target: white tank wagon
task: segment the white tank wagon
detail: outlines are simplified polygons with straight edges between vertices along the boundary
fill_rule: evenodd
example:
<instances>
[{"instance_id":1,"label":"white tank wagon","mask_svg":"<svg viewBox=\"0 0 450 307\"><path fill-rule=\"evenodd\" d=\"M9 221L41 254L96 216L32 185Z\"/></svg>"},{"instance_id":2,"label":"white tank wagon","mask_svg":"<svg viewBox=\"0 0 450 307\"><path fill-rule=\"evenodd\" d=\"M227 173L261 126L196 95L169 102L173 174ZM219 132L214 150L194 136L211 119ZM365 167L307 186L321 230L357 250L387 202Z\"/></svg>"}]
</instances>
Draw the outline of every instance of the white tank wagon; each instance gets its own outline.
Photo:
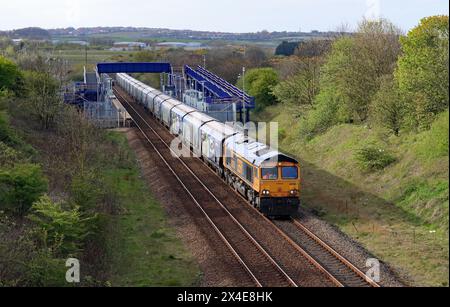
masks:
<instances>
[{"instance_id":1,"label":"white tank wagon","mask_svg":"<svg viewBox=\"0 0 450 307\"><path fill-rule=\"evenodd\" d=\"M171 119L170 132L175 135L177 136L182 134L182 130L183 126L182 124L183 120L186 115L197 111L196 109L191 107L184 104L180 104L176 106L171 110Z\"/></svg>"}]
</instances>

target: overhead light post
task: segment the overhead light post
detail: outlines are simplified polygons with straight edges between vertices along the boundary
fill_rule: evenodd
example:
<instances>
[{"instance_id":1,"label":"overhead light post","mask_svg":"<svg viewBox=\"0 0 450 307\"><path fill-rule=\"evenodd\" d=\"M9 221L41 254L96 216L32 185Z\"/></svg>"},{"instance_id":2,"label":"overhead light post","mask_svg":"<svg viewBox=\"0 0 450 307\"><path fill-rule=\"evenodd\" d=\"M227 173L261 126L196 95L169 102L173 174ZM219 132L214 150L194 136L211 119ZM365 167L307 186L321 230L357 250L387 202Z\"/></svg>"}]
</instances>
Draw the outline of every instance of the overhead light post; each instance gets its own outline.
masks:
<instances>
[{"instance_id":1,"label":"overhead light post","mask_svg":"<svg viewBox=\"0 0 450 307\"><path fill-rule=\"evenodd\" d=\"M245 93L245 67L243 67L242 74L242 79L243 99L243 110L244 118L243 123L245 124L247 120L246 111Z\"/></svg>"}]
</instances>

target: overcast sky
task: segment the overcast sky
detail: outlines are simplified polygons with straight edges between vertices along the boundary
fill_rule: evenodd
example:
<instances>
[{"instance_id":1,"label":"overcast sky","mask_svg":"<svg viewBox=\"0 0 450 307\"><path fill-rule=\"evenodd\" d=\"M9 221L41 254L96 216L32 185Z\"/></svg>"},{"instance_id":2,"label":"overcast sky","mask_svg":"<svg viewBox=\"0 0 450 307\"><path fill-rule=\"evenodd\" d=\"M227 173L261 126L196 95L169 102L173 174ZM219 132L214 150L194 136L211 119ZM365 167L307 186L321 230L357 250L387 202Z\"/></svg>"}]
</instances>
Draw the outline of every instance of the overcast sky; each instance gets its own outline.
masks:
<instances>
[{"instance_id":1,"label":"overcast sky","mask_svg":"<svg viewBox=\"0 0 450 307\"><path fill-rule=\"evenodd\" d=\"M344 23L354 27L363 17L384 17L390 19L404 30L408 30L417 24L422 17L439 14L449 14L448 0L1 0L0 17L0 30L8 30L33 26L47 28L68 27L119 26L154 27L177 29L241 32L252 32L264 30L275 31L288 31L333 30Z\"/></svg>"}]
</instances>

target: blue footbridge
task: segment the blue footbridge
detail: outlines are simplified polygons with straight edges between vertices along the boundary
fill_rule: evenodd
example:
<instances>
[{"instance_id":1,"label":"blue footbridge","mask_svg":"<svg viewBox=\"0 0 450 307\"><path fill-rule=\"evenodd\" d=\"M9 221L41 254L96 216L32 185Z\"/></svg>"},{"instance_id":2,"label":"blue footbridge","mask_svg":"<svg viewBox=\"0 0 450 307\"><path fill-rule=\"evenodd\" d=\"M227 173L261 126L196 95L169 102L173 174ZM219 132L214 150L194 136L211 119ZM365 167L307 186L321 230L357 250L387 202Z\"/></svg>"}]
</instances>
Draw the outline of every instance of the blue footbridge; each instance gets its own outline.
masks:
<instances>
[{"instance_id":1,"label":"blue footbridge","mask_svg":"<svg viewBox=\"0 0 450 307\"><path fill-rule=\"evenodd\" d=\"M74 89L65 94L65 99L67 103L82 106L86 106L87 104L111 99L112 91L111 92L112 80L110 76L117 73L126 73L130 74L139 73L155 73L160 74L161 85L161 89L168 94L205 112L223 121L237 120L238 114L240 121L245 122L249 121L249 111L255 108L255 98L246 93L217 75L201 66L193 68L187 65L183 66L183 71L179 73L174 72L172 65L166 62L153 62L125 63L118 62L114 63L98 63L94 72L88 72L85 68L83 82L78 82L74 84ZM196 103L192 102L193 93L195 93ZM230 118L230 112L235 114Z\"/></svg>"}]
</instances>

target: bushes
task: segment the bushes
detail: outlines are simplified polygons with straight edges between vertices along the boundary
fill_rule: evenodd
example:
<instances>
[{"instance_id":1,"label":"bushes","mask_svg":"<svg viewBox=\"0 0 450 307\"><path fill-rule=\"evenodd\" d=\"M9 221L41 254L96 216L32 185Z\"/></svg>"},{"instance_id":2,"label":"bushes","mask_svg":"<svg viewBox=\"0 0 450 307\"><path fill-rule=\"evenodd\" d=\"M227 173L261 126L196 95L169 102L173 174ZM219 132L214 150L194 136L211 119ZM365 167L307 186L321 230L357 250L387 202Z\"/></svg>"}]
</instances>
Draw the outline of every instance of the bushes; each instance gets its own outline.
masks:
<instances>
[{"instance_id":1,"label":"bushes","mask_svg":"<svg viewBox=\"0 0 450 307\"><path fill-rule=\"evenodd\" d=\"M66 269L64 260L55 258L53 256L49 250L38 247L35 241L33 228L29 225L15 222L12 218L6 216L0 212L0 287L5 286L60 286L67 285L64 277Z\"/></svg>"},{"instance_id":2,"label":"bushes","mask_svg":"<svg viewBox=\"0 0 450 307\"><path fill-rule=\"evenodd\" d=\"M374 171L381 170L396 161L396 158L389 153L385 150L373 144L368 145L364 146L357 150L355 157L361 170L366 171Z\"/></svg>"},{"instance_id":3,"label":"bushes","mask_svg":"<svg viewBox=\"0 0 450 307\"><path fill-rule=\"evenodd\" d=\"M96 216L86 217L80 212L79 207L65 210L61 203L55 203L46 195L40 198L32 207L32 212L28 217L31 221L35 222L42 242L46 248L51 250L56 254L65 256L74 254L80 251L85 239L90 233L90 229L92 226L92 221Z\"/></svg>"},{"instance_id":4,"label":"bushes","mask_svg":"<svg viewBox=\"0 0 450 307\"><path fill-rule=\"evenodd\" d=\"M8 118L5 113L4 113L0 111L0 142L2 142L6 144L7 145L13 146L19 144L19 142L18 138L14 132L12 130L9 125Z\"/></svg>"},{"instance_id":5,"label":"bushes","mask_svg":"<svg viewBox=\"0 0 450 307\"><path fill-rule=\"evenodd\" d=\"M245 77L245 91L256 98L256 112L262 111L265 107L276 103L276 98L272 92L273 87L277 85L279 81L278 75L276 71L272 68L260 68L249 70ZM242 88L242 77L238 83L238 87Z\"/></svg>"},{"instance_id":6,"label":"bushes","mask_svg":"<svg viewBox=\"0 0 450 307\"><path fill-rule=\"evenodd\" d=\"M23 78L22 74L16 65L12 62L4 57L0 56L0 90L10 90L16 94L20 95L23 88Z\"/></svg>"},{"instance_id":7,"label":"bushes","mask_svg":"<svg viewBox=\"0 0 450 307\"><path fill-rule=\"evenodd\" d=\"M12 166L18 159L18 155L17 151L12 148L8 146L4 143L0 141L0 167L8 166Z\"/></svg>"},{"instance_id":8,"label":"bushes","mask_svg":"<svg viewBox=\"0 0 450 307\"><path fill-rule=\"evenodd\" d=\"M91 210L95 209L98 202L100 201L104 187L102 180L92 172L88 172L84 175L80 174L76 175L72 180L70 191L71 200L74 204L78 204L82 206L83 210Z\"/></svg>"},{"instance_id":9,"label":"bushes","mask_svg":"<svg viewBox=\"0 0 450 307\"><path fill-rule=\"evenodd\" d=\"M32 205L41 195L47 191L47 181L43 174L40 166L35 164L19 164L13 167L13 168L0 170L0 210L5 210L12 213L22 215L26 213Z\"/></svg>"},{"instance_id":10,"label":"bushes","mask_svg":"<svg viewBox=\"0 0 450 307\"><path fill-rule=\"evenodd\" d=\"M340 97L334 96L332 95L332 91L323 90L317 97L315 106L302 120L299 131L301 138L308 140L312 138L316 135L325 132L326 130L334 125L348 121L348 117L346 116L346 112L343 108L343 104L340 103Z\"/></svg>"}]
</instances>

